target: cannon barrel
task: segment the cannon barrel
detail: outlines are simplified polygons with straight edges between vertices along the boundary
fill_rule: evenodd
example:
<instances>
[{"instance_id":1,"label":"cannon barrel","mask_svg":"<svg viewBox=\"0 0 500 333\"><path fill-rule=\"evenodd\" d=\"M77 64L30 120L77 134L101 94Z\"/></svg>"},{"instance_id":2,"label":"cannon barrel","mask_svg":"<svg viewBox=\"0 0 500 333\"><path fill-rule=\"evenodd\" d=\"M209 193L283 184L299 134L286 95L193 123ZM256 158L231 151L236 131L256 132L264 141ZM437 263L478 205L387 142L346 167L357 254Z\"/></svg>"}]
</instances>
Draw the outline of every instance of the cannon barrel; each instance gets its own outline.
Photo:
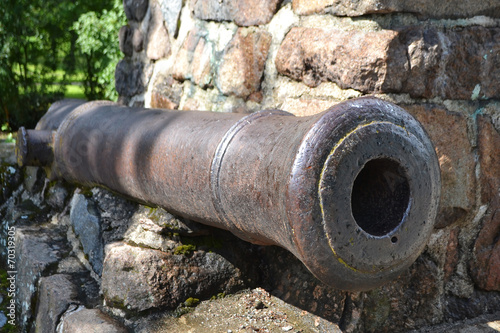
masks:
<instances>
[{"instance_id":1,"label":"cannon barrel","mask_svg":"<svg viewBox=\"0 0 500 333\"><path fill-rule=\"evenodd\" d=\"M336 288L353 291L368 290L396 277L414 262L425 246L434 224L440 195L440 174L438 162L432 143L419 123L401 108L388 102L369 97L342 102L321 113L306 117L297 117L281 110L263 110L248 115L200 111L175 111L126 107L110 102L95 102L65 101L54 104L33 130L19 129L17 148L19 165L40 165L45 167L51 179L63 179L87 186L100 185L153 206L160 206L174 213L208 225L228 230L244 240L257 244L281 246L295 255L321 281Z\"/></svg>"}]
</instances>

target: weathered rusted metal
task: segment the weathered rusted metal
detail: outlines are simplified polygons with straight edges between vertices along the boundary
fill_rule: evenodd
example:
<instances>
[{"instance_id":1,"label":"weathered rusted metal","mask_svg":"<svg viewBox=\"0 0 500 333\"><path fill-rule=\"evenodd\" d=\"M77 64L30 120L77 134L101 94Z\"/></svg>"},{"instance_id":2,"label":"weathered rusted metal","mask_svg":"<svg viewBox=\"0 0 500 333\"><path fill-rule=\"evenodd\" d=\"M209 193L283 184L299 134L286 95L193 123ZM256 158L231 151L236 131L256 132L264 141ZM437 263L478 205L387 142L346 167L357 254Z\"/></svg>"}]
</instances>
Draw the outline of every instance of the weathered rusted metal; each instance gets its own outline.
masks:
<instances>
[{"instance_id":1,"label":"weathered rusted metal","mask_svg":"<svg viewBox=\"0 0 500 333\"><path fill-rule=\"evenodd\" d=\"M410 265L422 251L433 228L440 194L440 176L437 158L430 140L418 122L398 106L373 98L362 98L338 104L323 113L308 117L296 117L284 111L274 110L261 111L248 115L191 111L171 111L123 107L109 102L73 103L73 110L62 115L54 105L41 121L35 132L54 130L45 143L53 148L53 159L19 157L21 165L30 164L32 160L45 161L51 179L61 178L84 185L100 185L205 224L229 230L242 239L258 244L283 246L299 258L315 276L327 284L344 290L367 290L394 278ZM27 131L26 140L18 151L31 151L33 131Z\"/></svg>"},{"instance_id":2,"label":"weathered rusted metal","mask_svg":"<svg viewBox=\"0 0 500 333\"><path fill-rule=\"evenodd\" d=\"M54 133L49 130L27 130L23 127L21 127L18 132L17 136L16 151L17 161L19 166L29 165L32 166L43 166L50 165L53 161L52 137Z\"/></svg>"}]
</instances>

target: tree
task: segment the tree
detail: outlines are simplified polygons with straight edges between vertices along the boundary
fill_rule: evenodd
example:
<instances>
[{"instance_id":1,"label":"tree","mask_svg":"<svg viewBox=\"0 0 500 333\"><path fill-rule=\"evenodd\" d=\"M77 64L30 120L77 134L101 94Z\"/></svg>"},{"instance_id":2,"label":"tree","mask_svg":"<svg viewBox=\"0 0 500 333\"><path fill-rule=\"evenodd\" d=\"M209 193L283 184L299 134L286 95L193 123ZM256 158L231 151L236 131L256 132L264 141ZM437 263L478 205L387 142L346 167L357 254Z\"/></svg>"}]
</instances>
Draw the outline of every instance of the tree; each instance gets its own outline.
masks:
<instances>
[{"instance_id":1,"label":"tree","mask_svg":"<svg viewBox=\"0 0 500 333\"><path fill-rule=\"evenodd\" d=\"M77 33L78 37L76 43L85 60L85 70L86 76L84 84L85 88L85 95L90 99L102 99L102 98L115 100L118 96L115 87L114 72L117 64L121 57L119 47L118 34L120 27L126 24L126 19L123 9L121 0L114 0L113 8L109 10L106 9L99 13L91 11L81 15L78 20L73 26L73 30Z\"/></svg>"},{"instance_id":2,"label":"tree","mask_svg":"<svg viewBox=\"0 0 500 333\"><path fill-rule=\"evenodd\" d=\"M49 99L61 91L50 91L47 83L50 78L48 74L47 61L48 57L44 57L48 46L44 42L47 38L47 31L43 30L47 23L47 17L39 13L44 4L39 0L32 1L22 0L4 0L0 10L0 85L2 93L0 101L2 112L2 122L23 123L32 123L46 103L44 99Z\"/></svg>"},{"instance_id":3,"label":"tree","mask_svg":"<svg viewBox=\"0 0 500 333\"><path fill-rule=\"evenodd\" d=\"M86 60L78 61L83 54L76 52L77 38L77 32L71 29L74 23L82 14L90 11L106 13L110 10L117 11L117 6L109 1L105 2L97 0L77 1L43 0L0 0L0 125L7 123L14 129L21 125L33 127L54 100L62 98L64 93L64 86L56 76L56 69L62 69L70 74L78 69L79 64L85 64ZM96 61L100 61L97 54L91 58ZM118 47L118 41L108 41ZM97 66L99 74L101 69Z\"/></svg>"}]
</instances>

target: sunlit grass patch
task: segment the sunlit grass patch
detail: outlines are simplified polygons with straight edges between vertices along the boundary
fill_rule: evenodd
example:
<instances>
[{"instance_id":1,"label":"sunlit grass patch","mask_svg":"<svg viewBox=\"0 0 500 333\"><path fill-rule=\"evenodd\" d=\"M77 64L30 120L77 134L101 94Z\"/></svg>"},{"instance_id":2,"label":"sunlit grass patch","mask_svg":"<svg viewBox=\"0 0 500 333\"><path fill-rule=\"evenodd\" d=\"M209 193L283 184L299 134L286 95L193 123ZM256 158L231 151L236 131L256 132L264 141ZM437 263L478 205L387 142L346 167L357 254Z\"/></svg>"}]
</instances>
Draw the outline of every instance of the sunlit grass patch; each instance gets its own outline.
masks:
<instances>
[{"instance_id":1,"label":"sunlit grass patch","mask_svg":"<svg viewBox=\"0 0 500 333\"><path fill-rule=\"evenodd\" d=\"M64 97L66 98L85 99L84 89L83 85L67 85L66 88Z\"/></svg>"}]
</instances>

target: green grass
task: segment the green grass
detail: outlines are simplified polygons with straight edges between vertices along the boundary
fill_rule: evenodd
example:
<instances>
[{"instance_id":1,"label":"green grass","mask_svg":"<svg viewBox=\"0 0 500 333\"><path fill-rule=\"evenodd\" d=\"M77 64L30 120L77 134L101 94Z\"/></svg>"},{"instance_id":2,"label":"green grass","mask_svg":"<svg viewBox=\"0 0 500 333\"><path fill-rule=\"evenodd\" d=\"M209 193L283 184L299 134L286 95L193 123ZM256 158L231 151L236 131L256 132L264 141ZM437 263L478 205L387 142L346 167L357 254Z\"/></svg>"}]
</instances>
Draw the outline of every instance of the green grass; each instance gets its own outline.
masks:
<instances>
[{"instance_id":1,"label":"green grass","mask_svg":"<svg viewBox=\"0 0 500 333\"><path fill-rule=\"evenodd\" d=\"M66 88L65 94L65 98L70 98L85 99L84 89L83 85L67 85Z\"/></svg>"},{"instance_id":2,"label":"green grass","mask_svg":"<svg viewBox=\"0 0 500 333\"><path fill-rule=\"evenodd\" d=\"M55 92L61 89L61 85L64 85L64 94L65 98L70 98L85 99L83 83L85 76L84 71L78 71L72 74L68 74L62 69L58 69L50 73L45 74L47 78L52 77L53 81L52 80L53 84L49 84L48 92ZM32 64L28 64L28 71L32 72L32 73L36 71L36 66ZM21 88L21 95L23 92Z\"/></svg>"},{"instance_id":3,"label":"green grass","mask_svg":"<svg viewBox=\"0 0 500 333\"><path fill-rule=\"evenodd\" d=\"M45 73L45 76L50 77L51 75L56 83L61 83L65 80L71 82L82 82L85 78L85 73L82 71L77 71L71 74L67 74L63 69L59 68L54 71ZM28 64L27 69L31 74L35 73L39 68L33 64ZM19 75L19 68L14 68L14 72Z\"/></svg>"},{"instance_id":4,"label":"green grass","mask_svg":"<svg viewBox=\"0 0 500 333\"><path fill-rule=\"evenodd\" d=\"M66 80L72 82L81 82L85 79L85 75L83 71L79 71L72 74L66 74ZM65 73L63 69L58 69L52 74L55 75L56 81L60 82L63 81Z\"/></svg>"}]
</instances>

